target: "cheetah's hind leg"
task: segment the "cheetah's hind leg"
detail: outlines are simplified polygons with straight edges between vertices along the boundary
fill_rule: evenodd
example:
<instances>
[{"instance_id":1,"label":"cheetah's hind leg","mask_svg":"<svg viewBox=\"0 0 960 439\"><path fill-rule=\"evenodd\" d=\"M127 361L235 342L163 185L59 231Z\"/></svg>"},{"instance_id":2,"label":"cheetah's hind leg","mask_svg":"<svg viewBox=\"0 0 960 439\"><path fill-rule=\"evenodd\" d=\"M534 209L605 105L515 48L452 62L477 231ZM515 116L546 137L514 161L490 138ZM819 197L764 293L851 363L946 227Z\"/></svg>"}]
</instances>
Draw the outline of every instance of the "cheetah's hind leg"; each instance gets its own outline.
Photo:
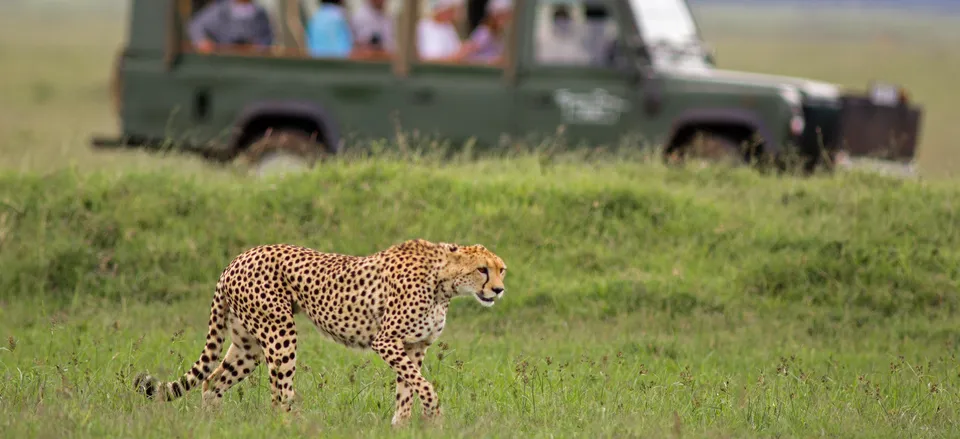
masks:
<instances>
[{"instance_id":1,"label":"cheetah's hind leg","mask_svg":"<svg viewBox=\"0 0 960 439\"><path fill-rule=\"evenodd\" d=\"M220 406L224 394L233 386L245 379L259 364L263 358L263 351L256 339L245 329L236 317L230 319L230 327L232 343L221 363L217 368L203 384L202 399L203 408L215 408Z\"/></svg>"}]
</instances>

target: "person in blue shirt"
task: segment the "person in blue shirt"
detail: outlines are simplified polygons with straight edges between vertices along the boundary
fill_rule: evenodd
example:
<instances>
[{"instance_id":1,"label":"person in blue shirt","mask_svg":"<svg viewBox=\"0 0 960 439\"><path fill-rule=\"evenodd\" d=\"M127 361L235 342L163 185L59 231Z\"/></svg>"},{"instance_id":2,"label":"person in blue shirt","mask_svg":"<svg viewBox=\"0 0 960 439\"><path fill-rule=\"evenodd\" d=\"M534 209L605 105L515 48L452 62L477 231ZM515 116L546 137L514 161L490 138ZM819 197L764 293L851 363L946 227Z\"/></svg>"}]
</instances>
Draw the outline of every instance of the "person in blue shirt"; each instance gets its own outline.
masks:
<instances>
[{"instance_id":1,"label":"person in blue shirt","mask_svg":"<svg viewBox=\"0 0 960 439\"><path fill-rule=\"evenodd\" d=\"M342 0L321 0L320 6L308 21L306 31L306 40L307 50L310 55L316 57L349 57L353 47L353 36L347 16L347 12Z\"/></svg>"}]
</instances>

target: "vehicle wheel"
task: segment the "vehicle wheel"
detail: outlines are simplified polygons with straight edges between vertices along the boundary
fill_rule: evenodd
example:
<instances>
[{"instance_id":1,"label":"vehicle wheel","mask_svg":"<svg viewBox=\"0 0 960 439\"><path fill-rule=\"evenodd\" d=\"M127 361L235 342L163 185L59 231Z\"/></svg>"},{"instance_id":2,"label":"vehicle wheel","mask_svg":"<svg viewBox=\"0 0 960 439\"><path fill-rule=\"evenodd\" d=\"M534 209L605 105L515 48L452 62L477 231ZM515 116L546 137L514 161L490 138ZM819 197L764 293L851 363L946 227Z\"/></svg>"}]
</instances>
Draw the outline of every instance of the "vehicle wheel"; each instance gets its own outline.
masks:
<instances>
[{"instance_id":1,"label":"vehicle wheel","mask_svg":"<svg viewBox=\"0 0 960 439\"><path fill-rule=\"evenodd\" d=\"M714 164L724 164L732 166L741 166L747 164L746 155L739 143L725 136L703 132L698 132L688 141L674 147L665 153L665 159L668 164L680 164L691 161L704 162Z\"/></svg>"},{"instance_id":2,"label":"vehicle wheel","mask_svg":"<svg viewBox=\"0 0 960 439\"><path fill-rule=\"evenodd\" d=\"M326 146L319 142L311 135L301 130L282 128L268 130L245 150L243 155L249 171L258 177L262 177L266 175L294 172L302 172L313 168L317 161L321 161L329 155Z\"/></svg>"}]
</instances>

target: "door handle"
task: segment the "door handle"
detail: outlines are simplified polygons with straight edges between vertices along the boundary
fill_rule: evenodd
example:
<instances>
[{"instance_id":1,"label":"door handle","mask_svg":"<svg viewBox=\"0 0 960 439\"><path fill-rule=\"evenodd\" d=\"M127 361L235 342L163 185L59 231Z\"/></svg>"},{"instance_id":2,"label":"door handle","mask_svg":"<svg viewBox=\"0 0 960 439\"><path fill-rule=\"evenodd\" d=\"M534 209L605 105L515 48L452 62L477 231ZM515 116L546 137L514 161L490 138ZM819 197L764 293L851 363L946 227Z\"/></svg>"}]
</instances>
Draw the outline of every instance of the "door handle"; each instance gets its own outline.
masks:
<instances>
[{"instance_id":1,"label":"door handle","mask_svg":"<svg viewBox=\"0 0 960 439\"><path fill-rule=\"evenodd\" d=\"M196 90L195 90L193 102L193 116L195 120L202 122L206 121L209 115L210 101L210 91L206 88L201 88Z\"/></svg>"},{"instance_id":2,"label":"door handle","mask_svg":"<svg viewBox=\"0 0 960 439\"><path fill-rule=\"evenodd\" d=\"M533 96L533 105L538 108L548 108L554 105L554 100L551 94L547 93L541 93Z\"/></svg>"},{"instance_id":3,"label":"door handle","mask_svg":"<svg viewBox=\"0 0 960 439\"><path fill-rule=\"evenodd\" d=\"M429 88L422 88L416 89L413 93L413 100L417 103L427 103L433 100L434 96L434 90Z\"/></svg>"}]
</instances>

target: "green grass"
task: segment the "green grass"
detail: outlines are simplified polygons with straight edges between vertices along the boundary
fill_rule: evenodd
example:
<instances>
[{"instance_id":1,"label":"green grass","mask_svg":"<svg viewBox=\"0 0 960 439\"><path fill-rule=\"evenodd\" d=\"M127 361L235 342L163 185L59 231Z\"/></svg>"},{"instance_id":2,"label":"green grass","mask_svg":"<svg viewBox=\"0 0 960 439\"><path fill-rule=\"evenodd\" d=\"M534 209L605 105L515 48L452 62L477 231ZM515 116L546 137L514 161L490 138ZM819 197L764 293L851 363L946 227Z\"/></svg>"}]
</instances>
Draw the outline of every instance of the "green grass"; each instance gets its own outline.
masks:
<instances>
[{"instance_id":1,"label":"green grass","mask_svg":"<svg viewBox=\"0 0 960 439\"><path fill-rule=\"evenodd\" d=\"M109 436L313 436L320 432L351 437L389 435L393 375L373 353L348 350L325 340L301 317L303 339L296 385L302 400L294 417L272 413L263 369L230 393L220 414L201 413L198 392L170 404L150 405L131 390L133 375L148 370L163 377L176 377L199 355L213 285L221 269L241 249L264 242L290 242L343 253L366 254L410 237L487 245L511 266L505 299L490 310L464 299L452 306L442 343L429 350L425 375L437 383L447 416L441 430L412 427L403 434L448 437L663 436L677 429L696 436L948 437L956 433L960 403L960 362L956 359L958 295L957 188L945 183L903 182L856 174L801 182L759 176L747 170L668 170L655 165L550 163L530 156L441 166L427 161L348 161L302 177L254 183L225 176L187 178L161 173L132 174L60 172L45 176L0 177L3 217L0 334L10 339L0 354L0 426L11 437Z\"/></svg>"},{"instance_id":2,"label":"green grass","mask_svg":"<svg viewBox=\"0 0 960 439\"><path fill-rule=\"evenodd\" d=\"M5 437L428 437L956 437L960 410L960 362L957 358L960 268L959 187L951 180L899 181L856 173L800 180L720 168L673 170L636 158L605 157L574 165L576 157L540 153L442 164L414 156L337 162L300 178L256 182L188 158L92 153L86 145L89 134L114 132L105 80L124 25L118 16L46 16L21 12L0 14L0 248L0 429ZM301 316L298 413L286 416L269 410L269 390L263 368L230 392L220 413L201 413L197 391L171 404L150 404L132 391L132 378L144 370L164 379L179 376L200 353L213 286L224 265L242 249L267 242L289 242L342 253L366 254L411 237L487 245L510 265L505 299L489 310L465 299L454 303L440 344L427 351L426 376L437 385L446 416L441 426L392 432L393 375L373 353L348 350L323 339ZM718 48L721 67L814 77L860 87L873 77L905 82L927 109L919 164L932 175L950 175L956 168L954 142L960 134L951 114L960 68L954 19L865 16L821 21L822 14L741 17L727 8L700 15L707 36ZM897 31L874 39L880 26ZM826 45L826 34L845 40ZM803 28L818 25L816 36Z\"/></svg>"}]
</instances>

